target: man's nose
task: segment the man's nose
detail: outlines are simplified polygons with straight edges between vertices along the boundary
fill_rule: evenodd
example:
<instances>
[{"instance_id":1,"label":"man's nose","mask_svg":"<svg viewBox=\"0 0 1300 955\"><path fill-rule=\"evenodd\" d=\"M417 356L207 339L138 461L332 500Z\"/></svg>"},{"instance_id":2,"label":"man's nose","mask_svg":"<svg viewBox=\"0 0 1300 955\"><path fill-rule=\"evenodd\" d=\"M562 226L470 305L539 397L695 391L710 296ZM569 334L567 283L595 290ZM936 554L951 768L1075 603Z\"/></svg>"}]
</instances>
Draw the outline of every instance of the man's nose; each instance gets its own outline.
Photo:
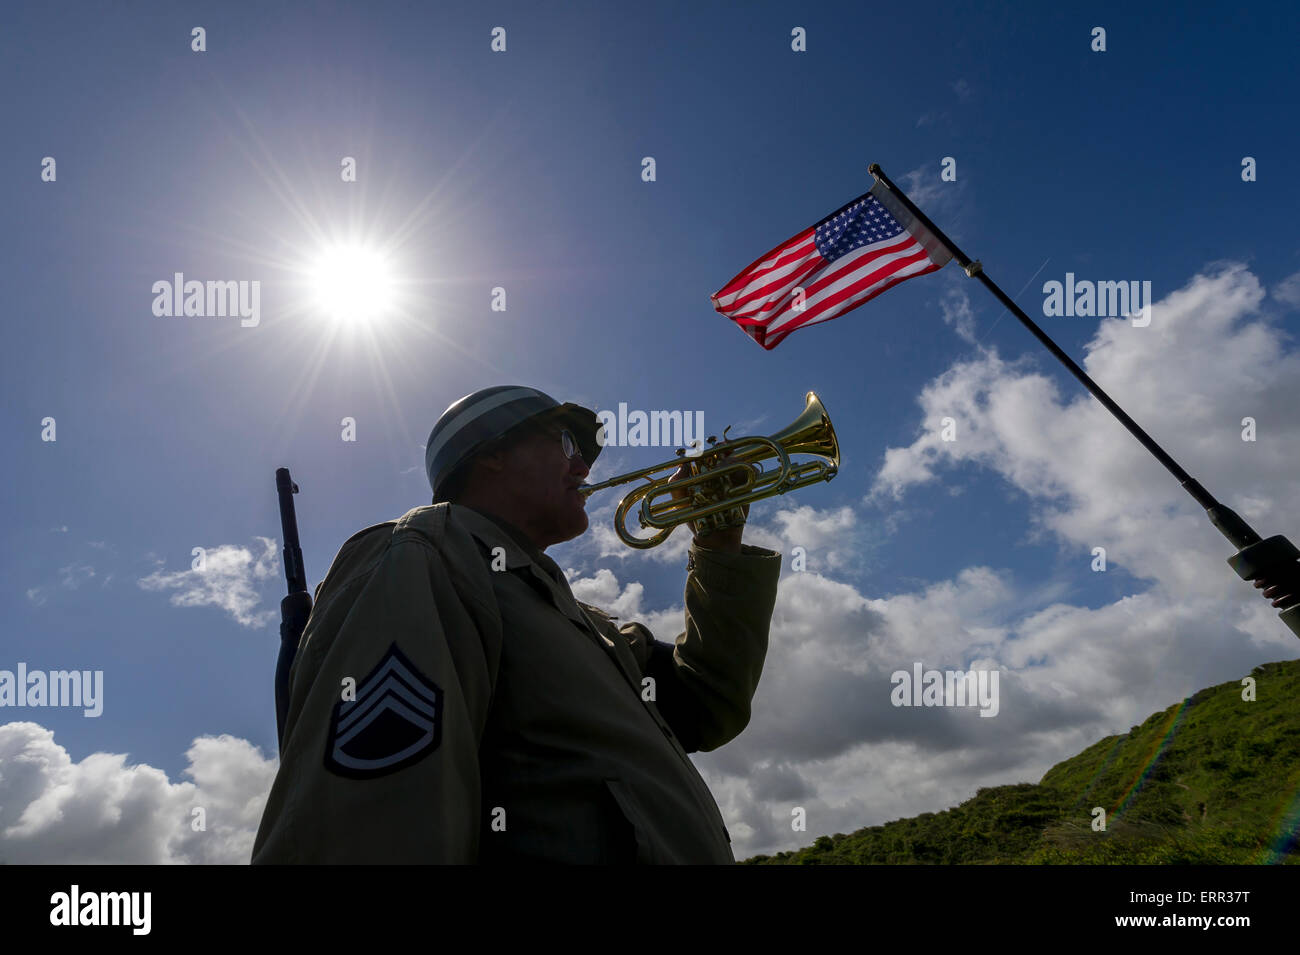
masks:
<instances>
[{"instance_id":1,"label":"man's nose","mask_svg":"<svg viewBox=\"0 0 1300 955\"><path fill-rule=\"evenodd\" d=\"M577 453L570 459L571 469L571 473L575 474L579 479L585 478L589 472L589 468L581 454Z\"/></svg>"}]
</instances>

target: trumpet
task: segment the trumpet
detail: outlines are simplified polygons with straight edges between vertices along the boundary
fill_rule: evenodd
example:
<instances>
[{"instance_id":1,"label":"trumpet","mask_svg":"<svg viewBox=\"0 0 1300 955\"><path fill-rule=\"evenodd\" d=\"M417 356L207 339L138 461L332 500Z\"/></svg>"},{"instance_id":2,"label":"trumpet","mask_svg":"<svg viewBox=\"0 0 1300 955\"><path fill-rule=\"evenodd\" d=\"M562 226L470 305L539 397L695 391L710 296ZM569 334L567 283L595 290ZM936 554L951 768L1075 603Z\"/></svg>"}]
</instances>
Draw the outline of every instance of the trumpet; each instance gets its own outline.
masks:
<instances>
[{"instance_id":1,"label":"trumpet","mask_svg":"<svg viewBox=\"0 0 1300 955\"><path fill-rule=\"evenodd\" d=\"M688 451L678 448L675 459L621 475L599 483L578 487L583 496L643 478L647 482L631 490L619 501L614 520L616 533L630 548L649 549L661 543L682 523L694 523L699 534L744 522L743 505L832 479L838 471L840 457L837 439L826 409L813 391L806 393L804 410L792 424L772 435L725 439L708 438L709 447L686 460ZM656 528L656 533L644 539L628 532L625 521L632 508L639 505L640 528ZM674 471L685 464L691 474L677 481L670 481L670 475L651 477L658 471ZM791 462L790 455L810 455L814 460Z\"/></svg>"}]
</instances>

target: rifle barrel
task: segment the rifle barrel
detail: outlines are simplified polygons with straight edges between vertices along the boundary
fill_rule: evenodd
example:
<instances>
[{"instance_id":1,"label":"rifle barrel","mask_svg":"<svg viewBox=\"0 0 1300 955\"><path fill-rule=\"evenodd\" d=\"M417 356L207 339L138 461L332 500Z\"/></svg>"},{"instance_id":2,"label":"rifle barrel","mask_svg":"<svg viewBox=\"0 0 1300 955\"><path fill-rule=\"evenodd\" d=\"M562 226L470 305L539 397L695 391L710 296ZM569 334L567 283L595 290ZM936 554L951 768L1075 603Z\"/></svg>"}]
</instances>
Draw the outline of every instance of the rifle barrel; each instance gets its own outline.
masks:
<instances>
[{"instance_id":1,"label":"rifle barrel","mask_svg":"<svg viewBox=\"0 0 1300 955\"><path fill-rule=\"evenodd\" d=\"M276 472L276 481L284 546L284 567L289 594L307 591L304 565L299 540L293 496L299 489L293 481L287 468L279 468Z\"/></svg>"}]
</instances>

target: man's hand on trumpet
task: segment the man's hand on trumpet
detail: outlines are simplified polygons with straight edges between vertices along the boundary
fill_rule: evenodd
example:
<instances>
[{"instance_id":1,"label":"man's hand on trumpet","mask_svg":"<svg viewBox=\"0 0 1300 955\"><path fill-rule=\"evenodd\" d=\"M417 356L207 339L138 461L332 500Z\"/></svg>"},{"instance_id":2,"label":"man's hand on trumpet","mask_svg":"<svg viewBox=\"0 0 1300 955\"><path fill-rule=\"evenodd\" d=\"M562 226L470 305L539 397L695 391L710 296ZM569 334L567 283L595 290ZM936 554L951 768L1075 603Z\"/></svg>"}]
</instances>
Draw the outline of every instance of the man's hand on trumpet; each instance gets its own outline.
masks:
<instances>
[{"instance_id":1,"label":"man's hand on trumpet","mask_svg":"<svg viewBox=\"0 0 1300 955\"><path fill-rule=\"evenodd\" d=\"M700 533L698 525L705 522L690 521L689 525L694 535L694 543L707 549L736 553L740 553L743 531L743 520L748 518L749 504L741 505L743 517L741 524ZM692 476L692 465L708 457L708 451L696 458L688 458L670 477L669 486L673 501L683 500L690 496L690 490L672 488L672 484ZM707 481L693 487L703 487L712 498L725 493L720 482L724 479L720 478L714 481ZM743 483L744 477L739 471L733 471L729 476L731 485ZM730 453L725 452L719 462L719 466Z\"/></svg>"}]
</instances>

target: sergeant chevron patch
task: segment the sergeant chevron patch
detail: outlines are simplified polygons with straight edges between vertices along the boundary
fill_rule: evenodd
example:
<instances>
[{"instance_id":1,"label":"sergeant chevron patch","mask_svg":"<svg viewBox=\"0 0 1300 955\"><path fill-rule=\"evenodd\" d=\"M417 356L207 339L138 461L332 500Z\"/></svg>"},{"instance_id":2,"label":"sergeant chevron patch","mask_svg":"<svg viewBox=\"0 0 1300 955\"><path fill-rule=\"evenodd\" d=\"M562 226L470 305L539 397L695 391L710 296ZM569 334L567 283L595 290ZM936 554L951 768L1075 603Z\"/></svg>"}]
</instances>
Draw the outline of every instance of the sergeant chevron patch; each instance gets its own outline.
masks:
<instances>
[{"instance_id":1,"label":"sergeant chevron patch","mask_svg":"<svg viewBox=\"0 0 1300 955\"><path fill-rule=\"evenodd\" d=\"M357 779L369 779L389 774L415 763L437 748L441 740L443 692L434 682L422 674L394 642L374 669L357 685L355 700L341 700L333 709L324 760L326 768L337 775Z\"/></svg>"}]
</instances>

